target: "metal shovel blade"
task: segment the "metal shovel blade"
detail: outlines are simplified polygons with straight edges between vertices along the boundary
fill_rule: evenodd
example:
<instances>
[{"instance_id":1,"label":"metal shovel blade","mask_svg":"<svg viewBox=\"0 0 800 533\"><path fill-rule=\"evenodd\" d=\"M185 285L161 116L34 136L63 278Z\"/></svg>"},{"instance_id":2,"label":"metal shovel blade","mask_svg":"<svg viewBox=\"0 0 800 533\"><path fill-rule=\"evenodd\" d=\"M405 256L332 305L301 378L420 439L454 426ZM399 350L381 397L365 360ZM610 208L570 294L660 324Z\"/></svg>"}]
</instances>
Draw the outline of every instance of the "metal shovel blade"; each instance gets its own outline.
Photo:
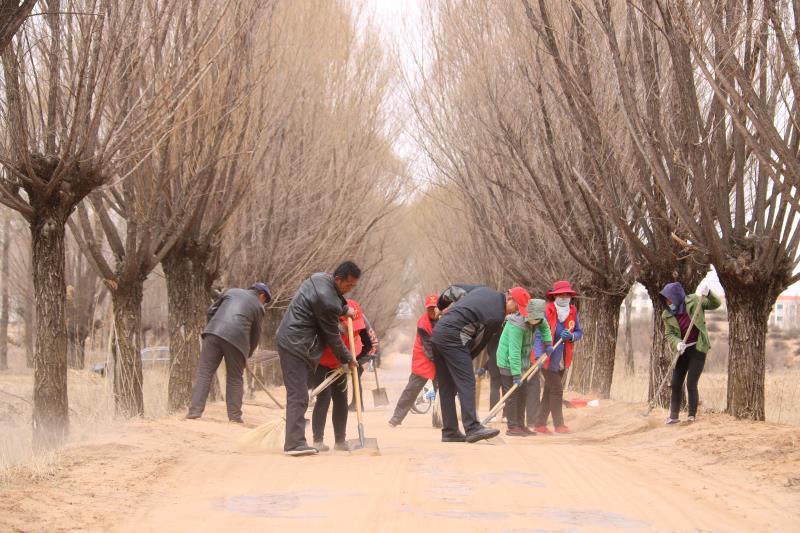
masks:
<instances>
[{"instance_id":1,"label":"metal shovel blade","mask_svg":"<svg viewBox=\"0 0 800 533\"><path fill-rule=\"evenodd\" d=\"M380 388L372 390L374 406L378 407L390 405L390 404L386 390L387 389Z\"/></svg>"},{"instance_id":2,"label":"metal shovel blade","mask_svg":"<svg viewBox=\"0 0 800 533\"><path fill-rule=\"evenodd\" d=\"M347 443L348 448L351 453L358 453L366 455L380 455L380 451L378 446L377 439L373 438L366 438L364 435L363 426L360 422L358 425L358 430L359 438L348 440Z\"/></svg>"}]
</instances>

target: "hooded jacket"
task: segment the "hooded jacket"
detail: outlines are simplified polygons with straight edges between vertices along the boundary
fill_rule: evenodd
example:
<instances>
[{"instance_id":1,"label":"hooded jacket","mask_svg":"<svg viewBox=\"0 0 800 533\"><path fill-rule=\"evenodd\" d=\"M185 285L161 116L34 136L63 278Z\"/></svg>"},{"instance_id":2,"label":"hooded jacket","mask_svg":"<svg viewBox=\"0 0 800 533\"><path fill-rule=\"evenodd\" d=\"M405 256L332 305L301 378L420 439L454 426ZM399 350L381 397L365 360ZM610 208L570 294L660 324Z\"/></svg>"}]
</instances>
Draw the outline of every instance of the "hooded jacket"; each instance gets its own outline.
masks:
<instances>
[{"instance_id":1,"label":"hooded jacket","mask_svg":"<svg viewBox=\"0 0 800 533\"><path fill-rule=\"evenodd\" d=\"M262 304L255 292L251 290L232 288L224 292L212 305L207 311L208 323L201 336L212 334L228 342L238 349L245 358L249 358L259 343L261 322L265 312Z\"/></svg>"},{"instance_id":2,"label":"hooded jacket","mask_svg":"<svg viewBox=\"0 0 800 533\"><path fill-rule=\"evenodd\" d=\"M494 336L499 334L505 318L505 295L493 289L481 285L471 290L464 295L445 312L434 328L431 341L436 347L455 346L463 346L469 351L472 358L476 357Z\"/></svg>"},{"instance_id":3,"label":"hooded jacket","mask_svg":"<svg viewBox=\"0 0 800 533\"><path fill-rule=\"evenodd\" d=\"M661 314L664 325L666 338L672 348L676 349L678 343L684 341L676 314L686 313L692 318L694 326L698 331L698 338L695 348L698 352L707 353L711 347L706 324L704 311L718 309L721 304L720 298L711 292L705 297L694 294L686 296L683 287L678 283L670 283L660 293L661 300L665 307ZM666 297L679 307L675 314L666 306ZM701 309L697 310L699 305Z\"/></svg>"},{"instance_id":4,"label":"hooded jacket","mask_svg":"<svg viewBox=\"0 0 800 533\"><path fill-rule=\"evenodd\" d=\"M430 345L430 338L436 321L432 321L426 311L417 322L417 332L413 348L412 363L411 372L416 375L431 380L435 379L436 371L433 359L432 349Z\"/></svg>"},{"instance_id":5,"label":"hooded jacket","mask_svg":"<svg viewBox=\"0 0 800 533\"><path fill-rule=\"evenodd\" d=\"M532 325L518 312L508 316L502 332L497 350L497 365L500 369L501 373L518 377L530 367L531 363L530 355L533 347L534 332L538 332L547 344L552 344L550 329L547 323L543 320L536 326Z\"/></svg>"},{"instance_id":6,"label":"hooded jacket","mask_svg":"<svg viewBox=\"0 0 800 533\"><path fill-rule=\"evenodd\" d=\"M301 358L312 368L317 367L325 345L330 346L335 357L344 365L354 358L342 340L339 327L339 319L346 311L346 301L335 286L332 274L316 273L303 282L291 301L277 330L276 339L279 348L290 355Z\"/></svg>"}]
</instances>

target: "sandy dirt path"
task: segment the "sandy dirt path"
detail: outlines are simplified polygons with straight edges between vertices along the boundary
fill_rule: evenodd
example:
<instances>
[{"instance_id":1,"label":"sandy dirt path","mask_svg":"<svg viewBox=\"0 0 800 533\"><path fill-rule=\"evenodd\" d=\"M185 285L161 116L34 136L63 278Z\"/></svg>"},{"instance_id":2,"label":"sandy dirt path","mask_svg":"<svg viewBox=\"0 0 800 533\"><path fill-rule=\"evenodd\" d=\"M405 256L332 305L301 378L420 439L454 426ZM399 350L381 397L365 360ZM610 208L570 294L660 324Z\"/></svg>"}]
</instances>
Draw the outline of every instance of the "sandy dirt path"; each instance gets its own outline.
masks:
<instances>
[{"instance_id":1,"label":"sandy dirt path","mask_svg":"<svg viewBox=\"0 0 800 533\"><path fill-rule=\"evenodd\" d=\"M635 415L642 407L618 404L569 411L567 421L577 431L569 436L505 439L506 445L441 443L428 415L410 415L400 428L387 426L391 407L376 410L367 391L366 433L377 438L383 455L376 457L331 453L296 459L278 454L240 454L233 444L246 429L225 423L223 405L212 405L202 421L184 421L177 418L129 423L118 432L66 450L60 470L50 480L12 483L0 492L0 530L41 531L320 531L565 531L635 530L760 531L800 531L800 464L800 429L735 423L720 414L692 427L660 428L658 414L648 423ZM395 402L407 376L408 361L399 358L389 362L380 379ZM248 405L244 416L253 424L273 418L278 412ZM374 387L369 374L363 381L368 390Z\"/></svg>"}]
</instances>

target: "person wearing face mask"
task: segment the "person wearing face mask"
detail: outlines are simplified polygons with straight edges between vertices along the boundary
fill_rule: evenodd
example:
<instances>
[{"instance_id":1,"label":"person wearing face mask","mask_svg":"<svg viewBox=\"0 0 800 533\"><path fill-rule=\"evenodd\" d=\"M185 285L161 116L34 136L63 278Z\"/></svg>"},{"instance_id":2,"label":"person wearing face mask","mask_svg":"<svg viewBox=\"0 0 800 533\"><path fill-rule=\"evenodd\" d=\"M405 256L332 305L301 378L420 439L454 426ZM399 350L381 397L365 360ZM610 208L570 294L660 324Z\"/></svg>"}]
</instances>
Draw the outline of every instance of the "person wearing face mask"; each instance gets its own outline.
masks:
<instances>
[{"instance_id":1,"label":"person wearing face mask","mask_svg":"<svg viewBox=\"0 0 800 533\"><path fill-rule=\"evenodd\" d=\"M561 344L553 350L543 367L545 385L541 401L534 419L534 430L538 433L547 434L551 433L547 425L548 418L552 414L554 428L557 433L569 433L569 429L564 423L562 410L563 392L562 377L571 364L574 343L579 341L583 335L577 310L570 300L577 295L568 281L557 281L547 295L549 301L545 308L545 317L555 340L562 340ZM534 342L534 356L537 360L546 351L541 337L538 333Z\"/></svg>"},{"instance_id":2,"label":"person wearing face mask","mask_svg":"<svg viewBox=\"0 0 800 533\"><path fill-rule=\"evenodd\" d=\"M687 296L681 283L675 282L666 285L659 295L665 308L662 314L666 337L672 348L680 353L673 372L671 387L670 416L666 421L667 425L679 423L679 412L682 401L684 381L686 382L688 397L688 422L695 421L699 399L698 382L704 367L707 352L711 349L707 331L704 311L718 309L722 301L711 291L704 281L697 287L697 293Z\"/></svg>"},{"instance_id":3,"label":"person wearing face mask","mask_svg":"<svg viewBox=\"0 0 800 533\"><path fill-rule=\"evenodd\" d=\"M545 353L551 354L553 349L550 329L544 319L545 301L540 299L531 299L526 290L516 287L511 292L517 291L515 299L518 303L518 311L507 317L497 350L497 364L501 377L504 395L515 385L519 386L506 403L508 428L506 435L523 437L536 434L525 426L526 388L521 382L521 377L530 366L534 333L538 333L544 344Z\"/></svg>"}]
</instances>

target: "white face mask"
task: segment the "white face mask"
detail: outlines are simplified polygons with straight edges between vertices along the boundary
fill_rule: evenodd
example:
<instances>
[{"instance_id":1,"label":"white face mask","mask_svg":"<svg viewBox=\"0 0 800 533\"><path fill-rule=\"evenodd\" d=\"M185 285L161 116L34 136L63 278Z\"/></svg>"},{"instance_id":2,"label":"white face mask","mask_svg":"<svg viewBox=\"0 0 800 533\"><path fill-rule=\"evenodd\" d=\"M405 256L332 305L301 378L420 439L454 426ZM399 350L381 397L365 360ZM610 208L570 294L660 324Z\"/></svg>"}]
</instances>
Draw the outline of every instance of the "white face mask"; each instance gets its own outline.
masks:
<instances>
[{"instance_id":1,"label":"white face mask","mask_svg":"<svg viewBox=\"0 0 800 533\"><path fill-rule=\"evenodd\" d=\"M556 306L561 307L568 307L570 303L571 299L568 297L557 297L556 296L555 301Z\"/></svg>"}]
</instances>

